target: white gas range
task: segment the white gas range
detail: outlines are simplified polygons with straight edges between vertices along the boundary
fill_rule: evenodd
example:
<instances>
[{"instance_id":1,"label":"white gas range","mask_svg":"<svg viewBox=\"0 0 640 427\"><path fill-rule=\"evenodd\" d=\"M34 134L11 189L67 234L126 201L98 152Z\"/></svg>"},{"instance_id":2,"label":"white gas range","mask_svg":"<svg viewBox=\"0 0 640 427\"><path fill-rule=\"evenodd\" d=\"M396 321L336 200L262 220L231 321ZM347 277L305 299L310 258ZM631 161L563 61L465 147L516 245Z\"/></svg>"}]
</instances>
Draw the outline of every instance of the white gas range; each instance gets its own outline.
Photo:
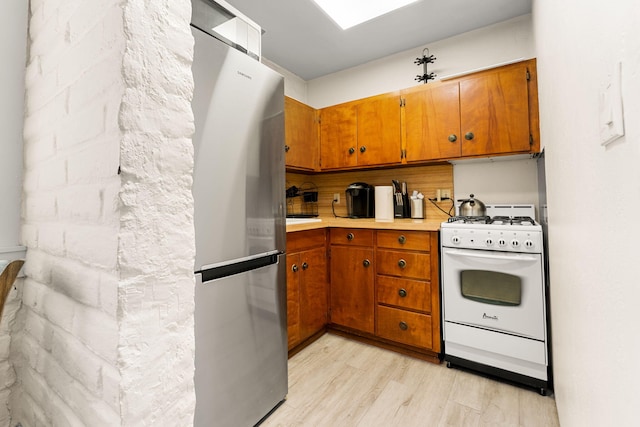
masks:
<instances>
[{"instance_id":1,"label":"white gas range","mask_svg":"<svg viewBox=\"0 0 640 427\"><path fill-rule=\"evenodd\" d=\"M444 356L447 366L461 366L535 387L544 395L549 386L546 302L546 292L544 280L543 241L542 227L534 220L535 210L533 205L488 205L486 217L454 217L441 225L441 250Z\"/></svg>"}]
</instances>

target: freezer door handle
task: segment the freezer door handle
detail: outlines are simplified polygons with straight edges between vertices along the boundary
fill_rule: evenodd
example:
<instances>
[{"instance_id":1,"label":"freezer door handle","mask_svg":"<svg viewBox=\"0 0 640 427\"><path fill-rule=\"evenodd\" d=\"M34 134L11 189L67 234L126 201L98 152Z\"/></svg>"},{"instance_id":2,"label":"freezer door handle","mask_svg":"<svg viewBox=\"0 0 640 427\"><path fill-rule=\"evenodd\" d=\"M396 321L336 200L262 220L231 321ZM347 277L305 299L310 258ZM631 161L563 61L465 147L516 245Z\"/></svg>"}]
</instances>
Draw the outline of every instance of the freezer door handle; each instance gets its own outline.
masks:
<instances>
[{"instance_id":1,"label":"freezer door handle","mask_svg":"<svg viewBox=\"0 0 640 427\"><path fill-rule=\"evenodd\" d=\"M246 258L234 263L227 263L196 272L202 274L202 282L204 283L225 277L249 271L278 263L280 253L273 254L269 254L258 258Z\"/></svg>"}]
</instances>

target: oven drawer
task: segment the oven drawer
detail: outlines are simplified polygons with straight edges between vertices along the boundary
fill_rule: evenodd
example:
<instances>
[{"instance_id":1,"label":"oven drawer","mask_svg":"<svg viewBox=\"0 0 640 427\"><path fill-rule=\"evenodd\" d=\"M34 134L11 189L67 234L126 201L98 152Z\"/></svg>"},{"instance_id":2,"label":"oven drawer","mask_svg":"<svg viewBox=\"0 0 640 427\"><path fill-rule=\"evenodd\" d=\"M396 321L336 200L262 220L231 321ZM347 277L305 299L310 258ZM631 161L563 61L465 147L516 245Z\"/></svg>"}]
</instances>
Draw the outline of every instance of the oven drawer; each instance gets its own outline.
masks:
<instances>
[{"instance_id":1,"label":"oven drawer","mask_svg":"<svg viewBox=\"0 0 640 427\"><path fill-rule=\"evenodd\" d=\"M451 344L453 343L458 345L533 363L547 365L547 354L545 342L497 332L448 322L444 322L444 330L445 354L455 355L461 357L468 357L468 355L460 354L450 351ZM500 368L511 370L509 366L499 366ZM474 360L483 363L487 363L482 360Z\"/></svg>"},{"instance_id":2,"label":"oven drawer","mask_svg":"<svg viewBox=\"0 0 640 427\"><path fill-rule=\"evenodd\" d=\"M430 282L421 281L383 276L377 276L377 302L415 310L425 312L430 312L431 308L431 286Z\"/></svg>"},{"instance_id":3,"label":"oven drawer","mask_svg":"<svg viewBox=\"0 0 640 427\"><path fill-rule=\"evenodd\" d=\"M430 268L430 254L389 250L378 250L376 256L377 273L382 274L401 277L408 277L420 279L429 279L431 275Z\"/></svg>"},{"instance_id":4,"label":"oven drawer","mask_svg":"<svg viewBox=\"0 0 640 427\"><path fill-rule=\"evenodd\" d=\"M377 231L377 246L394 249L399 249L423 251L430 251L430 232L410 231L395 231L385 230L383 231Z\"/></svg>"},{"instance_id":5,"label":"oven drawer","mask_svg":"<svg viewBox=\"0 0 640 427\"><path fill-rule=\"evenodd\" d=\"M368 246L373 246L373 236L374 230L366 229L331 228L330 231L330 238L331 244L351 245Z\"/></svg>"},{"instance_id":6,"label":"oven drawer","mask_svg":"<svg viewBox=\"0 0 640 427\"><path fill-rule=\"evenodd\" d=\"M425 348L432 348L431 322L432 322L431 316L388 307L382 306L377 307L376 325L377 335L383 338L413 346Z\"/></svg>"}]
</instances>

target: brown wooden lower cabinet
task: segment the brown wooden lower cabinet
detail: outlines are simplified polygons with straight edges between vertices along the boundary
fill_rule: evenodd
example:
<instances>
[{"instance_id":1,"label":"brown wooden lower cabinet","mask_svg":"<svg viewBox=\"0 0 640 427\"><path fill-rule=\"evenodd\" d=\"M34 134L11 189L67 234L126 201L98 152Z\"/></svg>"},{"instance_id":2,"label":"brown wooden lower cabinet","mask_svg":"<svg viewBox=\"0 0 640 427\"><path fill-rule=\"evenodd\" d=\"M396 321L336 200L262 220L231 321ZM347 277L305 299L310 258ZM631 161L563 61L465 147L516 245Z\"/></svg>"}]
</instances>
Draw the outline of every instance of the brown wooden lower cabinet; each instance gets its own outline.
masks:
<instances>
[{"instance_id":1,"label":"brown wooden lower cabinet","mask_svg":"<svg viewBox=\"0 0 640 427\"><path fill-rule=\"evenodd\" d=\"M322 229L291 233L287 235L287 311L288 348L290 350L304 342L326 328L328 308L327 287L326 231Z\"/></svg>"},{"instance_id":2,"label":"brown wooden lower cabinet","mask_svg":"<svg viewBox=\"0 0 640 427\"><path fill-rule=\"evenodd\" d=\"M372 264L373 254L373 249L365 247L345 247L332 245L331 252L330 318L332 323L368 333L374 334L374 268Z\"/></svg>"},{"instance_id":3,"label":"brown wooden lower cabinet","mask_svg":"<svg viewBox=\"0 0 640 427\"><path fill-rule=\"evenodd\" d=\"M287 274L289 349L298 348L327 326L337 333L439 363L440 343L440 317L437 232L332 228L327 232L329 260L323 259L327 242L323 229L288 234Z\"/></svg>"}]
</instances>

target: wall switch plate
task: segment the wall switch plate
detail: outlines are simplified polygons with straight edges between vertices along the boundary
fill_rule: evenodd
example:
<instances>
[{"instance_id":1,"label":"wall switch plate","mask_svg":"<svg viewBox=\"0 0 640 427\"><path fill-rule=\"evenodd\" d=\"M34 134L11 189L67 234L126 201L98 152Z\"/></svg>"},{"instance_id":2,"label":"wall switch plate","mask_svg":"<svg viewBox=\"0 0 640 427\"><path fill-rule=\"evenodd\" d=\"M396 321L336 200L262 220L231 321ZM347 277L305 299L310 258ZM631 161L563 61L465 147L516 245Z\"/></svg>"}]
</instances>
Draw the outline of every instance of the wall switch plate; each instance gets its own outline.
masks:
<instances>
[{"instance_id":1,"label":"wall switch plate","mask_svg":"<svg viewBox=\"0 0 640 427\"><path fill-rule=\"evenodd\" d=\"M337 204L341 203L340 202L340 194L338 193L334 193L333 196L333 201Z\"/></svg>"},{"instance_id":2,"label":"wall switch plate","mask_svg":"<svg viewBox=\"0 0 640 427\"><path fill-rule=\"evenodd\" d=\"M621 63L617 62L613 68L613 72L604 88L600 91L599 118L600 143L605 146L624 135L624 125L621 84Z\"/></svg>"}]
</instances>

